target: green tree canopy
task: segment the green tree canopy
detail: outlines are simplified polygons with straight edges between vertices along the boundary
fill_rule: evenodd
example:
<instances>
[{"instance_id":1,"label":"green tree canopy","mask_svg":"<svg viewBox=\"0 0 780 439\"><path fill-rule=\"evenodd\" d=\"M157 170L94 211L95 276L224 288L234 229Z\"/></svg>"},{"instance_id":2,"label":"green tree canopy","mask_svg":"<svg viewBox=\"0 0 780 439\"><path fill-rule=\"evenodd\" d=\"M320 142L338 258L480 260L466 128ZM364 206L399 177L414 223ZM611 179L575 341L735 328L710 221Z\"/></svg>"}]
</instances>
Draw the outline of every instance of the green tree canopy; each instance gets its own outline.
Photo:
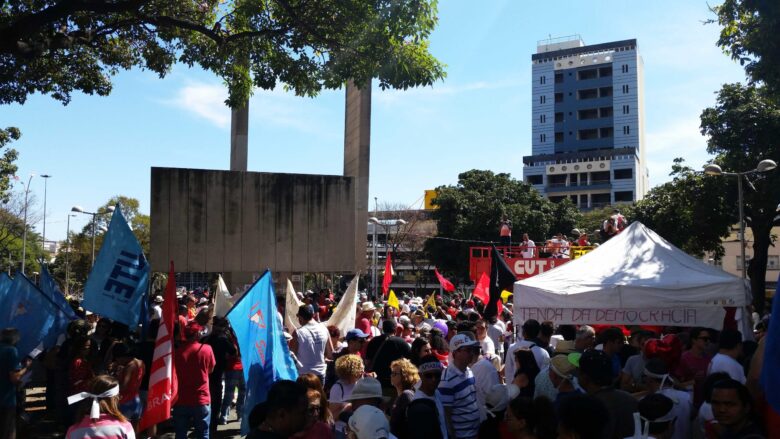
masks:
<instances>
[{"instance_id":1,"label":"green tree canopy","mask_svg":"<svg viewBox=\"0 0 780 439\"><path fill-rule=\"evenodd\" d=\"M552 234L560 232L567 234L572 230L580 217L580 213L569 200L556 204L544 198L527 183L512 178L509 174L480 170L472 170L459 174L457 186L439 186L434 204L439 207L433 212L433 219L437 221L439 238L427 240L426 247L433 262L440 269L454 274L464 281L468 280L469 247L483 245L479 242L498 242L500 221L505 217L513 222L513 240L517 241L526 232L534 241L542 242Z\"/></svg>"},{"instance_id":2,"label":"green tree canopy","mask_svg":"<svg viewBox=\"0 0 780 439\"><path fill-rule=\"evenodd\" d=\"M768 159L780 162L780 103L765 86L737 84L725 84L718 93L716 105L703 111L701 117L701 132L708 137L707 151L716 155L714 162L721 166L724 171L741 172L753 170L761 160ZM745 214L747 226L751 228L754 236L753 253L748 269L756 309L760 312L764 309L765 293L765 280L769 246L774 245L771 230L776 223L776 207L780 199L780 171L776 170L767 173L747 175L744 191ZM738 209L735 189L727 192L729 196L728 211L733 219ZM711 177L727 187L736 188L734 177Z\"/></svg>"},{"instance_id":3,"label":"green tree canopy","mask_svg":"<svg viewBox=\"0 0 780 439\"><path fill-rule=\"evenodd\" d=\"M229 87L229 104L234 107L246 102L254 87L271 90L280 82L302 96L313 96L323 89L340 88L347 79L362 85L377 77L381 87L402 88L429 85L444 76L443 65L430 54L428 38L437 23L436 0L321 0L316 2L295 0L31 0L3 3L0 13L0 103L23 102L32 93L48 94L64 103L68 103L74 90L89 94L108 95L112 89L111 77L119 71L137 67L165 76L176 62L199 66L220 76Z\"/></svg>"},{"instance_id":4,"label":"green tree canopy","mask_svg":"<svg viewBox=\"0 0 780 439\"><path fill-rule=\"evenodd\" d=\"M780 2L771 0L725 0L721 5L712 8L717 15L717 22L722 28L717 44L735 60L745 67L746 72L754 82L763 82L772 90L775 96L780 96L780 50Z\"/></svg>"}]
</instances>

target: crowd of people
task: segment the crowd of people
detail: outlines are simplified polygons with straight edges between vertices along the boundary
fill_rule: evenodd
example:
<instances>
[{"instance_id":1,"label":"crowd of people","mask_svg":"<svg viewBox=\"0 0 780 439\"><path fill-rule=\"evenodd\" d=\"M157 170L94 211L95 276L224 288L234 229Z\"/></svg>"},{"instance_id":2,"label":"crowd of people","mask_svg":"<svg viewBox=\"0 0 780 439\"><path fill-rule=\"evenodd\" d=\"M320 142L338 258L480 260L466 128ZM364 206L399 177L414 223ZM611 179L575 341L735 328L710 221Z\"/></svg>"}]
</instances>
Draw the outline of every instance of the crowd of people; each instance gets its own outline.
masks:
<instances>
[{"instance_id":1,"label":"crowd of people","mask_svg":"<svg viewBox=\"0 0 780 439\"><path fill-rule=\"evenodd\" d=\"M484 304L458 295L421 297L400 293L397 308L361 293L353 329L345 333L325 324L338 301L328 289L300 294L303 305L296 310L296 322L283 330L299 373L297 381L277 381L269 390L266 401L252 408L246 420L250 438L428 438L581 438L762 438L767 427L756 378L760 375L764 321L757 324L756 342L746 342L736 329L576 326L526 320L521 327L513 328L511 299L497 316L484 316ZM139 431L138 423L144 408L163 297L156 296L150 309L151 325L138 332L74 306L82 318L72 322L55 347L35 358L45 369L47 415L57 418L67 438L127 438L155 436L155 430ZM171 413L177 439L185 439L191 430L197 438L209 438L220 424L242 419L245 390L240 348L227 319L213 315L213 303L206 290L181 293L174 335L174 362L178 378L178 398ZM32 360L19 358L14 347L19 331L7 327L0 338L0 437L14 439L17 416L24 413L24 388ZM279 323L283 328L285 299L278 299Z\"/></svg>"}]
</instances>

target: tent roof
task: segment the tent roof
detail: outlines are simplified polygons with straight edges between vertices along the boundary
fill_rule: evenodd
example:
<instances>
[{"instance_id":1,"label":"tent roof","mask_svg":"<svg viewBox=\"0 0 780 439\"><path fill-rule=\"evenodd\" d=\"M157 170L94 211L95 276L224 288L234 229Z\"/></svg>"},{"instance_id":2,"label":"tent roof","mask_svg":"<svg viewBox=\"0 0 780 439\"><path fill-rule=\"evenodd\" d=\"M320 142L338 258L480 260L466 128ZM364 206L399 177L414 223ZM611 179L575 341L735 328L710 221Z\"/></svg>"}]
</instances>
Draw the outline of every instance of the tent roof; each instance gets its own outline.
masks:
<instances>
[{"instance_id":1,"label":"tent roof","mask_svg":"<svg viewBox=\"0 0 780 439\"><path fill-rule=\"evenodd\" d=\"M594 250L581 257L542 274L516 282L514 286L515 304L521 307L608 308L629 308L691 306L743 306L749 303L747 284L743 280L688 255L639 222L634 222L622 232Z\"/></svg>"}]
</instances>

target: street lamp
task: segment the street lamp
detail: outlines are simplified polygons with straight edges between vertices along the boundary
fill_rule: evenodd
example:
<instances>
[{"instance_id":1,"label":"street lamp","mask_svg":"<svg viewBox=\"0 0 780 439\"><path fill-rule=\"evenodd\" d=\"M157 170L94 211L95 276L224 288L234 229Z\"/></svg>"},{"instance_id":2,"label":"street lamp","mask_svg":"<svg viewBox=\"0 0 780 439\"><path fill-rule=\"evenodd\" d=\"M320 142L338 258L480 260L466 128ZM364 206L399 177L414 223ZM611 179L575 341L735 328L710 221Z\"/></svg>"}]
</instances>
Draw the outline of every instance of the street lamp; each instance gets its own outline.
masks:
<instances>
[{"instance_id":1,"label":"street lamp","mask_svg":"<svg viewBox=\"0 0 780 439\"><path fill-rule=\"evenodd\" d=\"M114 206L109 206L104 210L100 210L96 212L88 212L79 206L75 206L70 210L73 212L82 213L88 215L92 215L92 262L91 266L94 267L95 257L95 248L96 226L96 219L97 215L114 212L115 208Z\"/></svg>"},{"instance_id":2,"label":"street lamp","mask_svg":"<svg viewBox=\"0 0 780 439\"><path fill-rule=\"evenodd\" d=\"M44 201L43 224L43 245L44 253L46 250L46 227L47 193L47 180L53 176L46 174L42 174L41 176L44 180Z\"/></svg>"},{"instance_id":3,"label":"street lamp","mask_svg":"<svg viewBox=\"0 0 780 439\"><path fill-rule=\"evenodd\" d=\"M67 218L67 224L66 247L66 259L65 274L66 278L65 287L65 293L69 295L69 266L71 249L70 246L70 218L76 216L76 214L68 213Z\"/></svg>"},{"instance_id":4,"label":"street lamp","mask_svg":"<svg viewBox=\"0 0 780 439\"><path fill-rule=\"evenodd\" d=\"M373 259L372 263L373 267L372 284L374 291L374 298L378 297L378 285L377 238L376 227L377 225L382 226L385 230L385 244L386 256L387 254L387 248L388 226L398 226L407 224L407 221L400 219L381 220L376 217L370 217L369 222L373 224L372 228L373 230Z\"/></svg>"},{"instance_id":5,"label":"street lamp","mask_svg":"<svg viewBox=\"0 0 780 439\"><path fill-rule=\"evenodd\" d=\"M21 269L23 275L25 271L26 253L27 226L28 203L28 199L31 181L35 174L31 174L28 181L25 193L24 214L24 218L23 243L23 247L22 262Z\"/></svg>"},{"instance_id":6,"label":"street lamp","mask_svg":"<svg viewBox=\"0 0 780 439\"><path fill-rule=\"evenodd\" d=\"M766 159L759 162L755 170L740 172L726 172L718 165L713 163L709 164L704 167L704 174L711 176L733 176L737 177L738 185L738 206L740 230L740 244L741 270L743 279L747 279L745 253L745 235L744 212L744 207L742 183L744 177L751 174L768 172L774 170L778 165L772 160Z\"/></svg>"}]
</instances>

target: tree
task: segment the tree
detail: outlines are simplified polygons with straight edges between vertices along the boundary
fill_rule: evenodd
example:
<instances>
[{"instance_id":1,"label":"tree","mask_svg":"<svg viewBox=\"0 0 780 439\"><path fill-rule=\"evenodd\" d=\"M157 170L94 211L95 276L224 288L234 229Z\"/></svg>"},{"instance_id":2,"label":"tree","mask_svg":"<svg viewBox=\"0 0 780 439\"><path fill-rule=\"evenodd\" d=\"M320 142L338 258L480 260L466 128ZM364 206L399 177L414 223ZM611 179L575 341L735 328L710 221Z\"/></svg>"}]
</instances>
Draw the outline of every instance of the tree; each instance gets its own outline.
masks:
<instances>
[{"instance_id":1,"label":"tree","mask_svg":"<svg viewBox=\"0 0 780 439\"><path fill-rule=\"evenodd\" d=\"M777 135L780 131L780 105L766 86L725 84L719 92L715 106L704 110L701 116L701 133L708 136L707 151L715 156L714 162L727 171L740 172L751 170L762 160L770 159L780 163L780 140ZM776 170L768 173L750 175L745 178L752 184L745 184L744 199L746 222L754 234L753 255L747 271L750 278L754 306L759 313L763 311L765 303L765 280L769 246L774 244L771 229L777 223L775 210L780 198L780 174ZM729 197L729 211L734 212L737 208L736 192L732 190ZM728 182L725 177L718 178L710 177L735 187L737 182Z\"/></svg>"},{"instance_id":2,"label":"tree","mask_svg":"<svg viewBox=\"0 0 780 439\"><path fill-rule=\"evenodd\" d=\"M735 60L739 61L753 82L764 82L777 98L780 91L780 41L777 37L780 32L780 2L774 1L750 0L726 0L720 5L712 9L717 15L717 22L722 28L717 44Z\"/></svg>"},{"instance_id":3,"label":"tree","mask_svg":"<svg viewBox=\"0 0 780 439\"><path fill-rule=\"evenodd\" d=\"M40 92L68 104L74 90L89 94L108 95L112 88L111 77L121 69L139 67L165 76L176 62L199 66L220 76L229 88L229 104L233 107L242 105L252 93L252 88L272 89L280 82L300 96L313 96L323 89L337 89L348 79L364 85L372 78L378 78L380 87L405 88L431 84L444 76L443 65L428 52L428 39L437 21L435 0L322 0L314 2L297 0L36 0L20 2L4 2L0 12L0 103L23 103L30 94Z\"/></svg>"},{"instance_id":4,"label":"tree","mask_svg":"<svg viewBox=\"0 0 780 439\"><path fill-rule=\"evenodd\" d=\"M730 227L736 220L732 203L734 190L728 188L726 182L706 176L685 165L683 158L675 158L670 175L674 178L670 182L657 186L650 190L643 200L637 202L633 208L628 210L628 218L634 221L639 221L688 254L698 257L703 256L705 252L712 253L718 258L723 256L722 239L729 235Z\"/></svg>"},{"instance_id":5,"label":"tree","mask_svg":"<svg viewBox=\"0 0 780 439\"><path fill-rule=\"evenodd\" d=\"M6 129L0 129L0 163L0 203L7 204L10 199L10 191L12 187L12 179L15 175L18 168L14 163L18 157L18 152L14 149L8 149L2 151L8 144L19 139L22 133L16 128L10 127Z\"/></svg>"},{"instance_id":6,"label":"tree","mask_svg":"<svg viewBox=\"0 0 780 439\"><path fill-rule=\"evenodd\" d=\"M580 214L568 199L556 205L543 197L527 183L512 178L509 174L478 170L472 170L460 174L457 185L437 187L437 197L433 203L439 207L433 213L433 219L437 221L438 237L427 241L426 249L437 267L453 273L463 281L468 281L469 247L497 243L500 221L505 217L511 220L513 225L513 239L518 240L522 233L527 233L534 241L542 242L553 233L561 232L568 234L579 219Z\"/></svg>"},{"instance_id":7,"label":"tree","mask_svg":"<svg viewBox=\"0 0 780 439\"><path fill-rule=\"evenodd\" d=\"M7 203L0 205L0 265L10 268L12 267L21 268L23 238L25 227L24 219L25 201L25 192L8 192L7 197ZM31 225L37 223L40 219L35 209L36 201L35 197L32 193L27 200L27 232L26 269L27 273L37 270L39 258L43 256L43 251L39 235L33 232Z\"/></svg>"}]
</instances>

